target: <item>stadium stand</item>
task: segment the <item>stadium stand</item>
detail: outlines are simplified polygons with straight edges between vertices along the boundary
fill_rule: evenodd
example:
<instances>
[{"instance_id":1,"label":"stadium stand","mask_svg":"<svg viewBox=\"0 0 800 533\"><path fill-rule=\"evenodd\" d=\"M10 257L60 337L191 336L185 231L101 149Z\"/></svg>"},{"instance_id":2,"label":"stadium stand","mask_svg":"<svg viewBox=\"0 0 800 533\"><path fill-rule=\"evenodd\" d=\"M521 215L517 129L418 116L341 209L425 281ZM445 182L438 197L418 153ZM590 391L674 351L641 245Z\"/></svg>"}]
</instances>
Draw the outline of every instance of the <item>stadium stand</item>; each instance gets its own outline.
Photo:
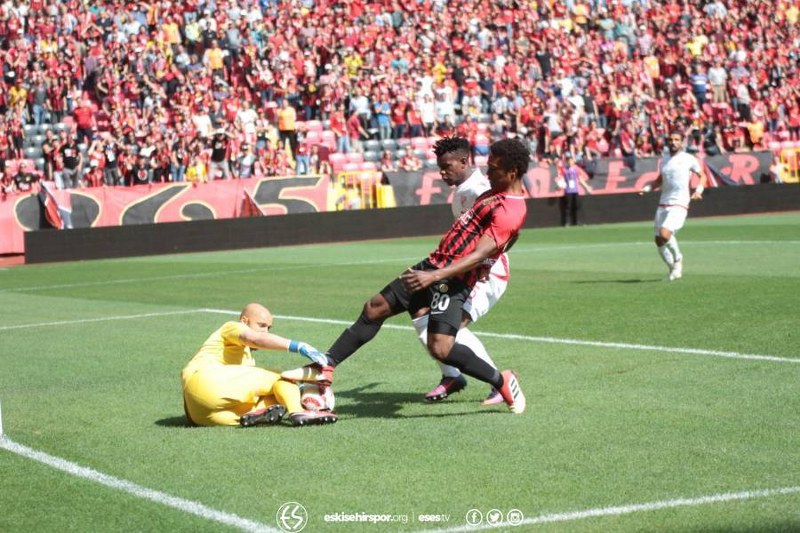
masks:
<instances>
[{"instance_id":1,"label":"stadium stand","mask_svg":"<svg viewBox=\"0 0 800 533\"><path fill-rule=\"evenodd\" d=\"M637 153L643 156L661 153L668 130L679 126L699 153L717 126L727 152L766 148L778 154L796 150L800 141L800 7L791 0L747 0L615 2L592 1L520 3L510 2L391 2L384 0L285 2L125 2L110 0L98 4L41 0L34 9L11 1L0 6L0 116L0 158L7 161L5 176L13 161L29 157L43 170L46 129L79 136L85 158L105 147L110 155L97 160L101 166L114 159L128 184L142 149L153 180L173 180L189 167L206 166L212 147L212 133L223 128L230 136L225 156L236 161L244 144L255 141L258 157L268 166L279 149L289 151L288 171L293 167L291 131L280 132L279 110L286 99L295 111L297 129L305 132L305 145L322 145L334 171L351 160L345 152L422 151L426 161L436 135L457 133L471 139L479 157L493 140L508 136L525 137L538 158L558 158L568 151L580 157L589 149L606 156L619 156L619 128L633 123ZM330 120L339 108L360 143L340 143ZM288 31L300 19L307 24L301 32ZM49 162L58 173L63 163L57 155ZM391 136L382 128L388 112Z\"/></svg>"}]
</instances>

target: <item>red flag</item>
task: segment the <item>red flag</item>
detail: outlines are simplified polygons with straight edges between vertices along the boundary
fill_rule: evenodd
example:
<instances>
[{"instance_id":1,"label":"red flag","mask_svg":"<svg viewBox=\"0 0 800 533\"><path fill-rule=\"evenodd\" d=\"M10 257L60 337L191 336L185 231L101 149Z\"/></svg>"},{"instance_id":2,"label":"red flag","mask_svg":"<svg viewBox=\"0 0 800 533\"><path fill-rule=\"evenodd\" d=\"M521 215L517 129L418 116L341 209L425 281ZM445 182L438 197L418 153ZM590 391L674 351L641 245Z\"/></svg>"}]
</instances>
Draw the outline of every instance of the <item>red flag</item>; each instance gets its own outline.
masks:
<instances>
[{"instance_id":1,"label":"red flag","mask_svg":"<svg viewBox=\"0 0 800 533\"><path fill-rule=\"evenodd\" d=\"M240 212L239 217L245 217L264 216L265 214L253 197L247 190L243 190L244 194L243 198L242 205Z\"/></svg>"},{"instance_id":2,"label":"red flag","mask_svg":"<svg viewBox=\"0 0 800 533\"><path fill-rule=\"evenodd\" d=\"M61 211L55 198L45 184L41 183L40 189L37 195L46 220L54 229L64 229L65 225L61 213Z\"/></svg>"}]
</instances>

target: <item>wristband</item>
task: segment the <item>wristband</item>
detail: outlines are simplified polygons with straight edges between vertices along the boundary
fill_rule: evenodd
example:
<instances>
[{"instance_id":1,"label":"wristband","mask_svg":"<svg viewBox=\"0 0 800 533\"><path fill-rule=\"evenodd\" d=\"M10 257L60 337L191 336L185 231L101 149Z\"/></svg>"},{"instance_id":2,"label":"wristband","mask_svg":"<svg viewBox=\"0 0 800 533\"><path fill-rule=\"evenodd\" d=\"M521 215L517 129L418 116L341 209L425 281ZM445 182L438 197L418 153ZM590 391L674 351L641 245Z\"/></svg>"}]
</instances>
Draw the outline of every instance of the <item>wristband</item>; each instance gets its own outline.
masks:
<instances>
[{"instance_id":1,"label":"wristband","mask_svg":"<svg viewBox=\"0 0 800 533\"><path fill-rule=\"evenodd\" d=\"M652 191L652 185L650 184L646 184L648 185L643 186L641 190L645 193L648 193Z\"/></svg>"},{"instance_id":2,"label":"wristband","mask_svg":"<svg viewBox=\"0 0 800 533\"><path fill-rule=\"evenodd\" d=\"M289 344L288 351L291 352L297 353L299 350L300 342L295 340L290 340Z\"/></svg>"},{"instance_id":3,"label":"wristband","mask_svg":"<svg viewBox=\"0 0 800 533\"><path fill-rule=\"evenodd\" d=\"M702 194L705 189L703 185L701 184L700 184L696 187L695 192L695 193L700 194Z\"/></svg>"}]
</instances>

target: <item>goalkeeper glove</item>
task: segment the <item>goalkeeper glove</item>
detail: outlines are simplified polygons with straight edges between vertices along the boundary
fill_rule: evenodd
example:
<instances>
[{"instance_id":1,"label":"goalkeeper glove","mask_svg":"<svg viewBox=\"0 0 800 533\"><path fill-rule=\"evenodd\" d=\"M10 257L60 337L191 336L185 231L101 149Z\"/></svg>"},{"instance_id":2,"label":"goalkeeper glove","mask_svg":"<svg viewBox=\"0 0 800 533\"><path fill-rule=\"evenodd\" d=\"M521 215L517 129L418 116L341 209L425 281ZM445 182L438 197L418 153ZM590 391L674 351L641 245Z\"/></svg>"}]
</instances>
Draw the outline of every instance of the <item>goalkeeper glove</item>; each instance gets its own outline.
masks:
<instances>
[{"instance_id":1,"label":"goalkeeper glove","mask_svg":"<svg viewBox=\"0 0 800 533\"><path fill-rule=\"evenodd\" d=\"M315 363L324 366L328 365L328 360L326 356L315 348L307 343L294 340L291 340L289 346L289 352L298 353L308 358Z\"/></svg>"}]
</instances>

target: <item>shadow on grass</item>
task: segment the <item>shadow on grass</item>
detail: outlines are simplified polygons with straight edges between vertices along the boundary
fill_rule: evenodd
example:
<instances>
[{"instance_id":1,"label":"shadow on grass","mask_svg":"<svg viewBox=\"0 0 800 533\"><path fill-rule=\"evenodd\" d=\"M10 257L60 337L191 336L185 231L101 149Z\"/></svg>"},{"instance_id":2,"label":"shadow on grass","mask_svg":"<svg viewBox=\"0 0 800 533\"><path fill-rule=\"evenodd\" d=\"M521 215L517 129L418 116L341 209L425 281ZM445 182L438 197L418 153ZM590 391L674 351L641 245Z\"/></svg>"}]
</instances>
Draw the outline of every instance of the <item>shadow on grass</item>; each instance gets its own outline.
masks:
<instances>
[{"instance_id":1,"label":"shadow on grass","mask_svg":"<svg viewBox=\"0 0 800 533\"><path fill-rule=\"evenodd\" d=\"M334 409L338 415L347 415L356 418L394 418L401 419L434 418L481 415L508 412L504 404L492 407L481 407L475 399L460 400L457 395L441 402L426 402L421 393L395 392L369 392L383 383L372 383L363 386L342 391L335 390L336 398L349 400L348 405ZM184 415L165 418L155 421L155 425L163 427L192 429L197 427L189 424ZM432 411L428 414L420 414L406 415L399 413L406 405L424 405ZM464 404L475 408L465 412L442 412L442 406Z\"/></svg>"},{"instance_id":2,"label":"shadow on grass","mask_svg":"<svg viewBox=\"0 0 800 533\"><path fill-rule=\"evenodd\" d=\"M505 404L493 407L481 407L476 400L460 400L455 396L441 402L427 402L423 399L424 395L418 392L413 393L403 392L370 392L371 389L382 383L372 383L363 386L343 391L335 391L337 398L345 398L351 401L347 405L335 409L336 414L352 416L358 418L392 418L405 419L428 418L441 418L490 414L506 411ZM416 414L406 415L399 412L408 405L423 405L432 411L428 414ZM466 412L443 412L442 407L454 404L462 404L475 407Z\"/></svg>"},{"instance_id":3,"label":"shadow on grass","mask_svg":"<svg viewBox=\"0 0 800 533\"><path fill-rule=\"evenodd\" d=\"M179 415L181 416L177 416L161 419L156 421L155 424L158 426L174 428L194 428L195 426L190 425L184 415Z\"/></svg>"}]
</instances>

